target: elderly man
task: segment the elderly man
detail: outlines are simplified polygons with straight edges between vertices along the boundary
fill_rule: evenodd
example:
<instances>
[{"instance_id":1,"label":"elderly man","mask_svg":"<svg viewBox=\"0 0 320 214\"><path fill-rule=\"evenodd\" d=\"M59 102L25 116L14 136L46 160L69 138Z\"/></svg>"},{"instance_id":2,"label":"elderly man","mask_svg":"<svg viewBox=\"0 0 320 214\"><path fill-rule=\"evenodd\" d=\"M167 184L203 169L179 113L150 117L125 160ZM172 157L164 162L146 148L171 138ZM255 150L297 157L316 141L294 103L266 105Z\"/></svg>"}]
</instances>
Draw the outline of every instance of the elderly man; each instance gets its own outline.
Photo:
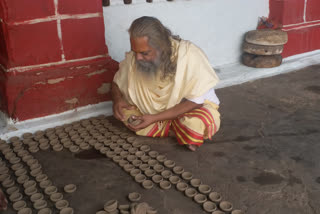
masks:
<instances>
[{"instance_id":1,"label":"elderly man","mask_svg":"<svg viewBox=\"0 0 320 214\"><path fill-rule=\"evenodd\" d=\"M113 108L114 116L120 120L138 135L154 137L165 137L170 134L174 134L180 144L185 145L194 152L198 146L202 145L204 139L211 138L218 130L220 126L220 115L218 111L219 100L215 94L214 87L219 80L202 50L189 41L181 40L178 36L172 35L171 31L164 26L158 19L151 17L142 17L135 20L132 24L129 30L130 37L131 51L127 53L125 58L120 64L119 70L115 75L112 86Z\"/></svg>"}]
</instances>

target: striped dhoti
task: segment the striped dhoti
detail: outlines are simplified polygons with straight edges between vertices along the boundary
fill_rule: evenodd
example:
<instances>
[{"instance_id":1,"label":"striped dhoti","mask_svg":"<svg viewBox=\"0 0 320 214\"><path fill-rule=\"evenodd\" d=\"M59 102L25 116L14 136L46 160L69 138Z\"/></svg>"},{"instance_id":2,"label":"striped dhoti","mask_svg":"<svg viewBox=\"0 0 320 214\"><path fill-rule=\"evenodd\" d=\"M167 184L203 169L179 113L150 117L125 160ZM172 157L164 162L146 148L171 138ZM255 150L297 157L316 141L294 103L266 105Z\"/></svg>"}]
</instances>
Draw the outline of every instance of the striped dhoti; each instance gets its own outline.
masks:
<instances>
[{"instance_id":1,"label":"striped dhoti","mask_svg":"<svg viewBox=\"0 0 320 214\"><path fill-rule=\"evenodd\" d=\"M174 132L175 135L179 144L187 144L199 146L203 144L204 139L212 139L212 136L219 130L220 126L220 115L218 111L218 107L216 104L206 101L202 107L183 114L174 120L160 121L149 126L143 129L136 132L137 135L153 137L167 137L170 131Z\"/></svg>"}]
</instances>

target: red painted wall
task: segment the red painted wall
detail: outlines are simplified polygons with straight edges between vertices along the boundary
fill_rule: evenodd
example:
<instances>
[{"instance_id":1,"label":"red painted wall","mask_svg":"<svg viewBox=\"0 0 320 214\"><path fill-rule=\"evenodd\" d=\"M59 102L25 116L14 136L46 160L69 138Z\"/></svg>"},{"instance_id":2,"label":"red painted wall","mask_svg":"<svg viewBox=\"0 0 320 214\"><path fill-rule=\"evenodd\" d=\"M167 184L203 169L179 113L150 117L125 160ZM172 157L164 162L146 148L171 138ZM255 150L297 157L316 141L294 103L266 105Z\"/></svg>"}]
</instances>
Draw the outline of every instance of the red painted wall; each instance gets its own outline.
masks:
<instances>
[{"instance_id":1,"label":"red painted wall","mask_svg":"<svg viewBox=\"0 0 320 214\"><path fill-rule=\"evenodd\" d=\"M45 0L1 0L0 5L0 18L2 19L0 33L0 109L14 119L24 120L62 112L78 107L110 100L109 84L118 68L118 63L108 56L108 50L105 42L101 0Z\"/></svg>"},{"instance_id":2,"label":"red painted wall","mask_svg":"<svg viewBox=\"0 0 320 214\"><path fill-rule=\"evenodd\" d=\"M320 0L270 0L270 11L269 18L275 22L283 26L282 29L288 33L288 43L284 46L283 57L286 57L320 49Z\"/></svg>"}]
</instances>

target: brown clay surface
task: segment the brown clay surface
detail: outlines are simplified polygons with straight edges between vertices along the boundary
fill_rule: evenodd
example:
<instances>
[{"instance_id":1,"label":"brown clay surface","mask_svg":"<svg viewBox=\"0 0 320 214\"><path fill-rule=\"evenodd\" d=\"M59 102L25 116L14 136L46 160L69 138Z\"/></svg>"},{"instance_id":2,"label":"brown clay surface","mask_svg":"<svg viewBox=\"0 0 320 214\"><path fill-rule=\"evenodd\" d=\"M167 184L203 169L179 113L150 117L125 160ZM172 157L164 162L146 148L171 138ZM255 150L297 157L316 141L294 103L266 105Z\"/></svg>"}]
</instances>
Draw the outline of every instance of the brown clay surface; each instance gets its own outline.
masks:
<instances>
[{"instance_id":1,"label":"brown clay surface","mask_svg":"<svg viewBox=\"0 0 320 214\"><path fill-rule=\"evenodd\" d=\"M257 68L270 68L280 66L282 62L282 56L280 55L272 55L266 56L251 54L247 53L243 53L242 58L242 63L247 66Z\"/></svg>"},{"instance_id":2,"label":"brown clay surface","mask_svg":"<svg viewBox=\"0 0 320 214\"><path fill-rule=\"evenodd\" d=\"M184 147L178 145L175 139L171 138L157 139L138 137L139 142L150 145L152 150L156 150L186 170L191 172L205 184L209 185L222 195L222 200L231 202L235 209L243 209L248 214L264 213L287 214L320 214L320 119L320 66L316 65L296 72L217 90L217 94L222 102L220 109L222 117L222 124L221 129L211 142L207 141L197 152L191 152ZM205 213L201 206L192 201L174 188L167 190L162 190L156 185L152 190L146 190L114 162L94 152L76 156L64 148L62 152L42 151L33 154L41 163L43 170L60 190L68 183L75 183L78 188L74 194L64 194L64 198L68 200L77 214L93 213L102 209L105 202L114 199L118 200L120 204L128 204L127 195L131 192L138 192L142 194L141 200L146 202L157 209L161 214L184 214ZM120 123L111 118L111 122L122 127ZM11 208L5 214L14 213Z\"/></svg>"}]
</instances>

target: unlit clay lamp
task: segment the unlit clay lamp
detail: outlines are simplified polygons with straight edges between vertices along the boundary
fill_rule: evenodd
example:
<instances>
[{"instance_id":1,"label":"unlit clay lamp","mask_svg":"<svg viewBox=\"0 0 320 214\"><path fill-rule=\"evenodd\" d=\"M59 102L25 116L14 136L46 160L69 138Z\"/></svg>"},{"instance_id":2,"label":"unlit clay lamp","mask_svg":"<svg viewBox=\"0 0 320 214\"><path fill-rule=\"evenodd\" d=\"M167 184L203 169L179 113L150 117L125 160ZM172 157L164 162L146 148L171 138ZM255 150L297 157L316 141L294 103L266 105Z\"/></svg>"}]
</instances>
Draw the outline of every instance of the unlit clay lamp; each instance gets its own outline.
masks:
<instances>
[{"instance_id":1,"label":"unlit clay lamp","mask_svg":"<svg viewBox=\"0 0 320 214\"><path fill-rule=\"evenodd\" d=\"M17 186L13 186L13 187L8 188L6 191L8 195L13 195L11 194L18 193L19 192L19 188Z\"/></svg>"},{"instance_id":2,"label":"unlit clay lamp","mask_svg":"<svg viewBox=\"0 0 320 214\"><path fill-rule=\"evenodd\" d=\"M197 191L193 188L187 188L185 191L185 195L190 198L193 198L197 193Z\"/></svg>"},{"instance_id":3,"label":"unlit clay lamp","mask_svg":"<svg viewBox=\"0 0 320 214\"><path fill-rule=\"evenodd\" d=\"M73 214L74 212L73 208L67 207L62 209L61 208L60 214Z\"/></svg>"},{"instance_id":4,"label":"unlit clay lamp","mask_svg":"<svg viewBox=\"0 0 320 214\"><path fill-rule=\"evenodd\" d=\"M146 176L150 178L151 177L155 175L156 174L155 170L149 169L148 169L144 172Z\"/></svg>"},{"instance_id":5,"label":"unlit clay lamp","mask_svg":"<svg viewBox=\"0 0 320 214\"><path fill-rule=\"evenodd\" d=\"M151 159L150 156L147 156L145 155L140 158L142 162L143 161L145 163L146 163Z\"/></svg>"},{"instance_id":6,"label":"unlit clay lamp","mask_svg":"<svg viewBox=\"0 0 320 214\"><path fill-rule=\"evenodd\" d=\"M150 180L146 180L142 182L142 186L146 189L150 189L153 188L153 182Z\"/></svg>"},{"instance_id":7,"label":"unlit clay lamp","mask_svg":"<svg viewBox=\"0 0 320 214\"><path fill-rule=\"evenodd\" d=\"M133 165L128 163L129 164L124 165L124 167L123 167L126 172L129 172L135 168Z\"/></svg>"},{"instance_id":8,"label":"unlit clay lamp","mask_svg":"<svg viewBox=\"0 0 320 214\"><path fill-rule=\"evenodd\" d=\"M30 198L30 200L33 202L35 202L39 200L43 200L44 197L42 193L37 193L33 194Z\"/></svg>"},{"instance_id":9,"label":"unlit clay lamp","mask_svg":"<svg viewBox=\"0 0 320 214\"><path fill-rule=\"evenodd\" d=\"M43 208L39 210L37 214L52 214L52 210L49 208Z\"/></svg>"},{"instance_id":10,"label":"unlit clay lamp","mask_svg":"<svg viewBox=\"0 0 320 214\"><path fill-rule=\"evenodd\" d=\"M234 210L230 213L233 214L243 214L245 213L241 210Z\"/></svg>"},{"instance_id":11,"label":"unlit clay lamp","mask_svg":"<svg viewBox=\"0 0 320 214\"><path fill-rule=\"evenodd\" d=\"M219 204L219 206L222 211L229 212L233 209L233 206L230 202L226 201L221 201Z\"/></svg>"},{"instance_id":12,"label":"unlit clay lamp","mask_svg":"<svg viewBox=\"0 0 320 214\"><path fill-rule=\"evenodd\" d=\"M158 161L157 161L153 159L152 159L148 161L148 165L152 167L158 164Z\"/></svg>"},{"instance_id":13,"label":"unlit clay lamp","mask_svg":"<svg viewBox=\"0 0 320 214\"><path fill-rule=\"evenodd\" d=\"M168 170L165 170L161 172L161 175L166 179L168 179L171 175L172 177L172 172Z\"/></svg>"},{"instance_id":14,"label":"unlit clay lamp","mask_svg":"<svg viewBox=\"0 0 320 214\"><path fill-rule=\"evenodd\" d=\"M26 187L25 191L24 191L26 195L30 196L36 193L37 193L37 188L36 188L32 186L27 188Z\"/></svg>"},{"instance_id":15,"label":"unlit clay lamp","mask_svg":"<svg viewBox=\"0 0 320 214\"><path fill-rule=\"evenodd\" d=\"M166 190L171 188L171 183L169 181L165 180L164 180L160 182L160 186L161 188Z\"/></svg>"},{"instance_id":16,"label":"unlit clay lamp","mask_svg":"<svg viewBox=\"0 0 320 214\"><path fill-rule=\"evenodd\" d=\"M142 121L142 120L135 119L136 116L135 115L131 115L128 119L127 121L130 125L135 126L139 125ZM131 0L130 0L130 4L131 2ZM124 1L126 2L127 0Z\"/></svg>"},{"instance_id":17,"label":"unlit clay lamp","mask_svg":"<svg viewBox=\"0 0 320 214\"><path fill-rule=\"evenodd\" d=\"M50 195L57 192L57 188L54 186L49 186L45 188L44 192L48 195Z\"/></svg>"},{"instance_id":18,"label":"unlit clay lamp","mask_svg":"<svg viewBox=\"0 0 320 214\"><path fill-rule=\"evenodd\" d=\"M14 203L13 203L12 207L13 205L13 209L17 211L22 209L26 207L26 202L21 200L19 201L18 201Z\"/></svg>"},{"instance_id":19,"label":"unlit clay lamp","mask_svg":"<svg viewBox=\"0 0 320 214\"><path fill-rule=\"evenodd\" d=\"M171 160L166 160L165 162L164 160L164 165L168 168L173 168L175 166L175 162Z\"/></svg>"},{"instance_id":20,"label":"unlit clay lamp","mask_svg":"<svg viewBox=\"0 0 320 214\"><path fill-rule=\"evenodd\" d=\"M25 208L27 207L20 209L18 212L18 214L32 214L32 210L29 208Z\"/></svg>"},{"instance_id":21,"label":"unlit clay lamp","mask_svg":"<svg viewBox=\"0 0 320 214\"><path fill-rule=\"evenodd\" d=\"M15 193L13 193L13 194L9 196L9 200L12 202L15 202L21 200L23 197L21 193L17 192Z\"/></svg>"},{"instance_id":22,"label":"unlit clay lamp","mask_svg":"<svg viewBox=\"0 0 320 214\"><path fill-rule=\"evenodd\" d=\"M197 194L194 196L194 200L198 203L201 204L207 201L207 199L206 195L201 194Z\"/></svg>"},{"instance_id":23,"label":"unlit clay lamp","mask_svg":"<svg viewBox=\"0 0 320 214\"><path fill-rule=\"evenodd\" d=\"M184 191L188 188L188 184L187 184L183 182L178 182L180 183L177 183L176 187L179 191L183 192Z\"/></svg>"},{"instance_id":24,"label":"unlit clay lamp","mask_svg":"<svg viewBox=\"0 0 320 214\"><path fill-rule=\"evenodd\" d=\"M135 176L135 180L136 182L141 183L145 180L146 180L146 176L142 174L139 174Z\"/></svg>"},{"instance_id":25,"label":"unlit clay lamp","mask_svg":"<svg viewBox=\"0 0 320 214\"><path fill-rule=\"evenodd\" d=\"M161 183L159 182L163 181L163 177L160 175L154 175L152 178L152 180L156 183Z\"/></svg>"},{"instance_id":26,"label":"unlit clay lamp","mask_svg":"<svg viewBox=\"0 0 320 214\"><path fill-rule=\"evenodd\" d=\"M42 189L44 189L52 185L52 182L49 180L43 180L45 181L41 181L39 185Z\"/></svg>"},{"instance_id":27,"label":"unlit clay lamp","mask_svg":"<svg viewBox=\"0 0 320 214\"><path fill-rule=\"evenodd\" d=\"M77 188L76 185L72 184L69 184L64 187L64 191L67 193L71 193L75 192Z\"/></svg>"},{"instance_id":28,"label":"unlit clay lamp","mask_svg":"<svg viewBox=\"0 0 320 214\"><path fill-rule=\"evenodd\" d=\"M36 186L36 182L33 180L29 180L27 181L23 184L23 185L25 189L29 187L35 187Z\"/></svg>"},{"instance_id":29,"label":"unlit clay lamp","mask_svg":"<svg viewBox=\"0 0 320 214\"><path fill-rule=\"evenodd\" d=\"M139 167L139 169L143 170L141 171L145 171L151 168L150 167L148 164L141 164Z\"/></svg>"},{"instance_id":30,"label":"unlit clay lamp","mask_svg":"<svg viewBox=\"0 0 320 214\"><path fill-rule=\"evenodd\" d=\"M171 176L170 175L169 180L172 184L176 184L182 180L177 176Z\"/></svg>"},{"instance_id":31,"label":"unlit clay lamp","mask_svg":"<svg viewBox=\"0 0 320 214\"><path fill-rule=\"evenodd\" d=\"M160 154L156 151L149 151L149 153L148 153L150 157L155 158Z\"/></svg>"},{"instance_id":32,"label":"unlit clay lamp","mask_svg":"<svg viewBox=\"0 0 320 214\"><path fill-rule=\"evenodd\" d=\"M60 210L69 206L69 202L65 200L60 200L55 203L56 208Z\"/></svg>"},{"instance_id":33,"label":"unlit clay lamp","mask_svg":"<svg viewBox=\"0 0 320 214\"><path fill-rule=\"evenodd\" d=\"M209 195L209 199L214 202L217 203L218 203L222 200L222 196L217 192L211 192Z\"/></svg>"},{"instance_id":34,"label":"unlit clay lamp","mask_svg":"<svg viewBox=\"0 0 320 214\"><path fill-rule=\"evenodd\" d=\"M210 201L207 201L203 203L203 208L206 212L210 212L210 213L215 211L217 208L216 204Z\"/></svg>"},{"instance_id":35,"label":"unlit clay lamp","mask_svg":"<svg viewBox=\"0 0 320 214\"><path fill-rule=\"evenodd\" d=\"M141 174L141 170L139 169L133 169L130 171L130 175L133 177L134 177L139 174Z\"/></svg>"},{"instance_id":36,"label":"unlit clay lamp","mask_svg":"<svg viewBox=\"0 0 320 214\"><path fill-rule=\"evenodd\" d=\"M39 210L45 208L47 206L47 202L44 200L38 200L36 201L35 201L33 205L35 209Z\"/></svg>"},{"instance_id":37,"label":"unlit clay lamp","mask_svg":"<svg viewBox=\"0 0 320 214\"><path fill-rule=\"evenodd\" d=\"M195 178L190 180L190 184L194 187L196 187L196 188L200 186L202 183L200 179Z\"/></svg>"},{"instance_id":38,"label":"unlit clay lamp","mask_svg":"<svg viewBox=\"0 0 320 214\"><path fill-rule=\"evenodd\" d=\"M212 188L208 185L203 184L198 187L198 188L201 193L206 194L210 192Z\"/></svg>"},{"instance_id":39,"label":"unlit clay lamp","mask_svg":"<svg viewBox=\"0 0 320 214\"><path fill-rule=\"evenodd\" d=\"M136 202L140 200L141 199L141 195L140 194L136 192L133 192L128 195L128 199L132 202Z\"/></svg>"},{"instance_id":40,"label":"unlit clay lamp","mask_svg":"<svg viewBox=\"0 0 320 214\"><path fill-rule=\"evenodd\" d=\"M118 205L118 201L116 200L111 200L107 202L106 202L104 206L104 210L108 212L112 212L117 209Z\"/></svg>"},{"instance_id":41,"label":"unlit clay lamp","mask_svg":"<svg viewBox=\"0 0 320 214\"><path fill-rule=\"evenodd\" d=\"M50 195L50 200L54 202L56 202L63 199L63 195L62 194L57 192L58 193L54 193Z\"/></svg>"},{"instance_id":42,"label":"unlit clay lamp","mask_svg":"<svg viewBox=\"0 0 320 214\"><path fill-rule=\"evenodd\" d=\"M192 179L193 178L193 174L189 172L183 172L181 176L182 176L182 178L188 181Z\"/></svg>"}]
</instances>

